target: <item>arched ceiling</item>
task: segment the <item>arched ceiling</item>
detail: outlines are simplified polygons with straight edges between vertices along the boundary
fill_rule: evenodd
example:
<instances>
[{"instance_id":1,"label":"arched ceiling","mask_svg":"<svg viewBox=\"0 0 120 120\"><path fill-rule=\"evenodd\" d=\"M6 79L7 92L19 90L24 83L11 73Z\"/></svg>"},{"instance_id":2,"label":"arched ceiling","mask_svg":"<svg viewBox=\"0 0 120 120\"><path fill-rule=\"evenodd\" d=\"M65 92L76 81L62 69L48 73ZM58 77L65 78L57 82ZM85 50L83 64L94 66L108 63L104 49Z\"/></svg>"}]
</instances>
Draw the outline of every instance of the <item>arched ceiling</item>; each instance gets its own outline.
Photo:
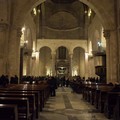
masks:
<instances>
[{"instance_id":1,"label":"arched ceiling","mask_svg":"<svg viewBox=\"0 0 120 120\"><path fill-rule=\"evenodd\" d=\"M63 4L67 3L71 3L77 0L51 0L55 3L63 3Z\"/></svg>"},{"instance_id":2,"label":"arched ceiling","mask_svg":"<svg viewBox=\"0 0 120 120\"><path fill-rule=\"evenodd\" d=\"M86 27L86 22L88 22L88 18L86 17L85 10L88 10L88 7L84 4L77 0L62 0L64 1L56 0L48 0L44 2L36 7L36 11L37 11L36 15L34 15L34 11L32 11L32 15L36 24L36 26L39 26L37 30L37 38L40 39L42 38L47 39L83 39L87 38L86 34L85 34L87 31ZM39 17L39 21L38 19Z\"/></svg>"},{"instance_id":3,"label":"arched ceiling","mask_svg":"<svg viewBox=\"0 0 120 120\"><path fill-rule=\"evenodd\" d=\"M79 24L77 20L71 13L65 11L62 11L58 12L52 15L52 17L51 15L49 19L47 19L47 26L49 26L51 28L61 30L67 30L75 28L79 26Z\"/></svg>"},{"instance_id":4,"label":"arched ceiling","mask_svg":"<svg viewBox=\"0 0 120 120\"><path fill-rule=\"evenodd\" d=\"M114 13L115 7L115 1L113 0L101 0L103 1L99 0L78 0L85 4L89 6L89 7L93 9L98 16L104 28L105 29L110 30L114 30L116 28L115 19L115 11ZM38 5L46 1L47 0L26 0L22 1L18 0L13 0L15 1L11 1L11 3L13 6L12 10L14 10L14 13L12 14L11 23L12 25L20 27L21 26L23 26L24 22L26 18L26 17L33 8ZM59 1L61 0L57 0Z\"/></svg>"}]
</instances>

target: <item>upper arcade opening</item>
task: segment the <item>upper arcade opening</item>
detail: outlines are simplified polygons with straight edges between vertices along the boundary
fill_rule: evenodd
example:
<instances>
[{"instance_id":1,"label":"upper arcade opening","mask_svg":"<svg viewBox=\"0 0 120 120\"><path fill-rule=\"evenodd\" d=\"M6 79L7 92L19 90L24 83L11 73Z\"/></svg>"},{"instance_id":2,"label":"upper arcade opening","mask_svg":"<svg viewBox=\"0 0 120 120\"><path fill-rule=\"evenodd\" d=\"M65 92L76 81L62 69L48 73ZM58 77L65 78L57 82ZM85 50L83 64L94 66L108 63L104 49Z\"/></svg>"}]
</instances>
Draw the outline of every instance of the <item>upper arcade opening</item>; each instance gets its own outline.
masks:
<instances>
[{"instance_id":1,"label":"upper arcade opening","mask_svg":"<svg viewBox=\"0 0 120 120\"><path fill-rule=\"evenodd\" d=\"M90 24L95 15L95 12L91 10L88 6L78 0L62 0L64 1L56 0L48 0L44 2L35 7L31 12L31 14L34 20L37 30L37 39L87 39L88 37L87 31Z\"/></svg>"}]
</instances>

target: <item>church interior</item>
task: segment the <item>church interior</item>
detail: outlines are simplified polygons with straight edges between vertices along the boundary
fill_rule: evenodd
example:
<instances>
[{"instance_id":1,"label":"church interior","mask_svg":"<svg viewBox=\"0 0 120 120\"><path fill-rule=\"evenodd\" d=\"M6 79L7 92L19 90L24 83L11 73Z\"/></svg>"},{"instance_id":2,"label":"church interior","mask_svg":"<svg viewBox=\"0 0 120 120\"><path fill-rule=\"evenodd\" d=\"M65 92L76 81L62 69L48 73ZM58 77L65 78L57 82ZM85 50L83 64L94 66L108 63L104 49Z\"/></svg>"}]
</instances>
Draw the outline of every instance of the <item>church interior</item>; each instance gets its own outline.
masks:
<instances>
[{"instance_id":1,"label":"church interior","mask_svg":"<svg viewBox=\"0 0 120 120\"><path fill-rule=\"evenodd\" d=\"M0 120L62 120L60 119L69 120L120 120L120 46L120 0L0 0Z\"/></svg>"}]
</instances>

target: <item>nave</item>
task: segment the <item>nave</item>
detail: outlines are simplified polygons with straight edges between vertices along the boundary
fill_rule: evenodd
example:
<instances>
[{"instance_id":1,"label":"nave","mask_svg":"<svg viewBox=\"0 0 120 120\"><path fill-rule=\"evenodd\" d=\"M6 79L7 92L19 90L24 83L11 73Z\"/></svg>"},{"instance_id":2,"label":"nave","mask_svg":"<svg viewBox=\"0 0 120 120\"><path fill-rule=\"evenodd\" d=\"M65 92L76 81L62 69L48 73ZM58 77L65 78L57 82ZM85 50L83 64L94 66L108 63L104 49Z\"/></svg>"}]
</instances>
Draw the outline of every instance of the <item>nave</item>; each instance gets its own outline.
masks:
<instances>
[{"instance_id":1,"label":"nave","mask_svg":"<svg viewBox=\"0 0 120 120\"><path fill-rule=\"evenodd\" d=\"M73 92L71 88L67 87L58 87L56 91L56 96L54 97L49 97L48 101L46 103L44 108L42 112L40 112L40 119L38 120L108 120L104 115L104 114L99 112L96 108L89 103L83 100L82 98L82 94L77 94L74 92Z\"/></svg>"}]
</instances>

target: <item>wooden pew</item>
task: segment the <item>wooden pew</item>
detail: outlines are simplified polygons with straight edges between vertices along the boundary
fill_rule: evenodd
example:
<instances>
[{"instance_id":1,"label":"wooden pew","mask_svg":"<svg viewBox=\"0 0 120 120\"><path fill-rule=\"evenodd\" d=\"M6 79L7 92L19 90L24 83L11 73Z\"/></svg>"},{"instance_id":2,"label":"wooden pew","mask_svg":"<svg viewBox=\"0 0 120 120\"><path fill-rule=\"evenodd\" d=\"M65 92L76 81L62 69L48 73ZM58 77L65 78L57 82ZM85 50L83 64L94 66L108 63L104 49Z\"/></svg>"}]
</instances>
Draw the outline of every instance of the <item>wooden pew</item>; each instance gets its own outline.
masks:
<instances>
[{"instance_id":1,"label":"wooden pew","mask_svg":"<svg viewBox=\"0 0 120 120\"><path fill-rule=\"evenodd\" d=\"M10 104L0 104L0 120L18 120L18 110L17 105L13 104L12 105Z\"/></svg>"},{"instance_id":2,"label":"wooden pew","mask_svg":"<svg viewBox=\"0 0 120 120\"><path fill-rule=\"evenodd\" d=\"M40 96L38 91L24 91L20 90L22 91L16 91L18 90L14 91L16 90L11 91L13 90L6 91L8 90L0 90L0 93L4 93L7 94L5 93L9 94L7 93L12 94L12 93L15 94L34 94L35 96L35 102L36 108L39 113L40 109L40 102L39 99L40 101Z\"/></svg>"},{"instance_id":3,"label":"wooden pew","mask_svg":"<svg viewBox=\"0 0 120 120\"><path fill-rule=\"evenodd\" d=\"M32 114L30 114L29 110L30 112L29 107L29 103L27 98L21 98L7 97L0 97L0 103L3 104L16 104L18 108L18 119L21 120L32 120Z\"/></svg>"},{"instance_id":4,"label":"wooden pew","mask_svg":"<svg viewBox=\"0 0 120 120\"><path fill-rule=\"evenodd\" d=\"M100 88L100 93L98 103L98 107L99 111L103 113L104 111L105 102L107 98L107 93L111 91L114 87L115 86L105 86Z\"/></svg>"},{"instance_id":5,"label":"wooden pew","mask_svg":"<svg viewBox=\"0 0 120 120\"><path fill-rule=\"evenodd\" d=\"M44 93L47 91L45 90L49 90L49 88L47 84L34 85L26 84L16 84L18 85L14 84L11 84L7 86L4 90L15 91L35 91L39 92L40 98L39 96L40 100L40 110L41 112L43 108L46 100L48 99L46 98L50 95ZM49 93L48 91L47 93Z\"/></svg>"},{"instance_id":6,"label":"wooden pew","mask_svg":"<svg viewBox=\"0 0 120 120\"><path fill-rule=\"evenodd\" d=\"M116 104L114 110L113 116L113 120L120 120L120 95L118 95Z\"/></svg>"},{"instance_id":7,"label":"wooden pew","mask_svg":"<svg viewBox=\"0 0 120 120\"><path fill-rule=\"evenodd\" d=\"M107 95L107 99L106 99L104 112L106 116L106 117L110 119L111 118L113 118L113 115L115 107L117 103L118 96L120 95L120 92L108 92Z\"/></svg>"},{"instance_id":8,"label":"wooden pew","mask_svg":"<svg viewBox=\"0 0 120 120\"><path fill-rule=\"evenodd\" d=\"M106 98L103 96L105 95L104 92L108 93L106 92L109 91L113 89L114 87L115 86L111 86L107 84L103 84L105 85L98 85L95 91L94 98L94 104L97 109L98 109L99 106L99 109L102 113L103 111L104 102L103 104L103 102ZM101 106L102 104L103 106ZM105 99L104 100L104 98L105 98ZM102 99L103 99L103 100L102 101Z\"/></svg>"},{"instance_id":9,"label":"wooden pew","mask_svg":"<svg viewBox=\"0 0 120 120\"><path fill-rule=\"evenodd\" d=\"M37 115L38 116L39 113L38 112L35 106L35 98L34 94L22 94L18 93L20 94L16 93L18 94L14 93L0 93L0 97L7 97L20 98L28 98L29 104L29 108L30 112L32 115L32 119L38 118L35 116Z\"/></svg>"}]
</instances>

